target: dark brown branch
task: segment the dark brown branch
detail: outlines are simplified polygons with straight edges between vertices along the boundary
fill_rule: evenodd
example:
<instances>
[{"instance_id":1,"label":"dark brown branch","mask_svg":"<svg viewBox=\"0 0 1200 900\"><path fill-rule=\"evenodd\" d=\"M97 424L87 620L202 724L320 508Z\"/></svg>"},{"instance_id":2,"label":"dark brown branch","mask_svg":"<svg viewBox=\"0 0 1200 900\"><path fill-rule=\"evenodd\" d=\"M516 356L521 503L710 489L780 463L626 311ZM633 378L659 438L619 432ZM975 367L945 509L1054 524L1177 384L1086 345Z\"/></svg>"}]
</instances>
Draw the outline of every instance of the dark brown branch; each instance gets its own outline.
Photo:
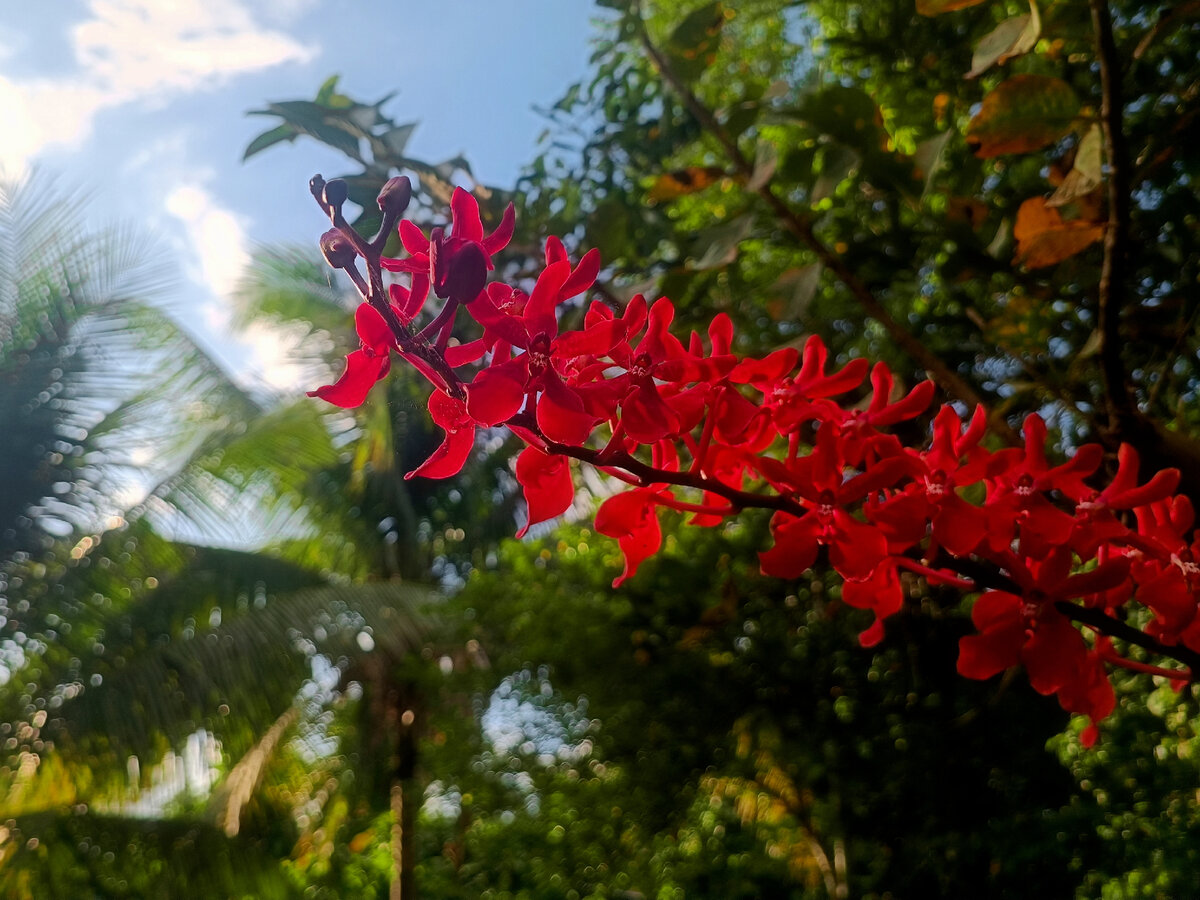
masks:
<instances>
[{"instance_id":1,"label":"dark brown branch","mask_svg":"<svg viewBox=\"0 0 1200 900\"><path fill-rule=\"evenodd\" d=\"M1165 644L1125 622L1108 615L1101 609L1083 606L1067 601L1057 601L1055 605L1056 610L1066 617L1085 625L1103 635L1120 639L1156 654L1182 663L1189 668L1190 672L1179 672L1180 678L1195 682L1200 675L1200 654L1184 646Z\"/></svg>"},{"instance_id":2,"label":"dark brown branch","mask_svg":"<svg viewBox=\"0 0 1200 900\"><path fill-rule=\"evenodd\" d=\"M1097 317L1101 342L1100 353L1110 430L1118 436L1132 427L1136 412L1122 357L1120 318L1127 278L1127 262L1131 206L1129 152L1123 129L1123 109L1120 67L1107 0L1089 0L1101 78L1101 126L1108 165L1108 215L1104 243L1104 254L1098 290Z\"/></svg>"},{"instance_id":3,"label":"dark brown branch","mask_svg":"<svg viewBox=\"0 0 1200 900\"><path fill-rule=\"evenodd\" d=\"M972 406L985 405L981 395L888 312L884 306L841 258L817 236L810 218L797 212L772 189L771 182L768 178L756 191L779 221L847 288L867 315L880 323L897 346L919 365L950 395ZM638 28L641 41L649 57L664 79L703 129L719 143L739 173L749 181L754 177L754 164L741 150L734 139L696 95L675 73L669 61L653 42L643 22L639 21ZM993 416L992 428L1010 444L1020 443L1018 436L1003 418Z\"/></svg>"}]
</instances>

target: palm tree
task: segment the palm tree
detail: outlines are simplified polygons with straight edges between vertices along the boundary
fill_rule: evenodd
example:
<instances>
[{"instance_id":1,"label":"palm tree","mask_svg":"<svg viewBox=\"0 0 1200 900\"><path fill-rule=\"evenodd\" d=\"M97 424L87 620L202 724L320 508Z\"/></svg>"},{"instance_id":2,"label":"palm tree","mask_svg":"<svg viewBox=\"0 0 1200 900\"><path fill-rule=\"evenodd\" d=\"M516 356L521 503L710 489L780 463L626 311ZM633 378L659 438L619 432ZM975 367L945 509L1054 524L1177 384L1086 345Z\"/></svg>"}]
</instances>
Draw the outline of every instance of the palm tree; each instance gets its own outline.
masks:
<instances>
[{"instance_id":1,"label":"palm tree","mask_svg":"<svg viewBox=\"0 0 1200 900\"><path fill-rule=\"evenodd\" d=\"M308 762L316 769L332 767L329 711L377 717L357 730L368 756L398 772L397 753L412 731L406 698L387 686L397 665L422 643L429 626L418 608L429 592L394 582L362 584L364 573L393 574L400 565L364 564L364 549L326 551L334 542L293 537L287 549L310 566L258 553L184 544L163 534L228 537L230 515L250 515L295 535L329 534L354 518L343 513L315 533L308 497L324 497L328 510L343 509L336 478L364 467L343 464L315 403L266 408L234 385L159 308L142 299L163 280L142 242L122 230L68 236L76 201L37 179L0 185L0 407L13 427L0 449L6 490L0 499L0 790L0 808L16 822L0 835L0 880L19 897L43 889L57 895L87 893L121 871L99 871L63 847L99 846L97 835L146 835L146 827L128 819L129 781L146 783L130 761L154 762L200 733L236 761L201 817L184 817L182 840L238 854L236 871L258 872L257 896L288 894L278 866L289 816L265 817L267 831L247 839L246 810L261 804L275 761L298 753L295 735L309 734ZM87 824L94 839L54 843L50 835L77 834ZM366 685L364 702L347 702L354 677ZM377 532L362 548L398 543ZM130 507L122 494L145 496ZM382 739L378 725L396 718Z\"/></svg>"}]
</instances>

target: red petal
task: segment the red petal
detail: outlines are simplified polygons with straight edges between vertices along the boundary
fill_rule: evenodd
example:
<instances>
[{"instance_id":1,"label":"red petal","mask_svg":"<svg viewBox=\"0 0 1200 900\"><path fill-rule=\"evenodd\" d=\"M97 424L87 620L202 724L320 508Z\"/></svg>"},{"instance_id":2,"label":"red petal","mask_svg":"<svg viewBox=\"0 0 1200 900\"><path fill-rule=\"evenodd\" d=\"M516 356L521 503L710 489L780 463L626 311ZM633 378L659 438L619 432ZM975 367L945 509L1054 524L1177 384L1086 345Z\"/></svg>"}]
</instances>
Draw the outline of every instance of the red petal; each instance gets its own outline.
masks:
<instances>
[{"instance_id":1,"label":"red petal","mask_svg":"<svg viewBox=\"0 0 1200 900\"><path fill-rule=\"evenodd\" d=\"M593 285L600 269L601 259L599 251L593 248L585 254L561 288L559 296L560 302L585 291Z\"/></svg>"},{"instance_id":2,"label":"red petal","mask_svg":"<svg viewBox=\"0 0 1200 900\"><path fill-rule=\"evenodd\" d=\"M1086 662L1087 652L1082 636L1065 617L1052 612L1040 616L1032 637L1024 647L1021 654L1031 685L1040 693L1048 695L1074 683L1079 677Z\"/></svg>"},{"instance_id":3,"label":"red petal","mask_svg":"<svg viewBox=\"0 0 1200 900\"><path fill-rule=\"evenodd\" d=\"M530 445L522 451L516 462L516 478L522 486L528 509L527 523L517 534L518 538L523 537L531 526L563 514L574 502L574 489L567 457L547 454Z\"/></svg>"},{"instance_id":4,"label":"red petal","mask_svg":"<svg viewBox=\"0 0 1200 900\"><path fill-rule=\"evenodd\" d=\"M487 347L481 338L467 343L446 347L443 356L448 365L454 368L475 362L482 358L487 351Z\"/></svg>"},{"instance_id":5,"label":"red petal","mask_svg":"<svg viewBox=\"0 0 1200 900\"><path fill-rule=\"evenodd\" d=\"M525 388L523 384L493 369L484 369L475 378L467 388L467 409L472 418L485 425L492 426L502 423L513 416L520 410L525 398Z\"/></svg>"},{"instance_id":6,"label":"red petal","mask_svg":"<svg viewBox=\"0 0 1200 900\"><path fill-rule=\"evenodd\" d=\"M680 426L679 416L663 400L653 382L645 382L640 384L627 396L621 401L622 419L627 434L636 441L643 444L654 443L679 430Z\"/></svg>"},{"instance_id":7,"label":"red petal","mask_svg":"<svg viewBox=\"0 0 1200 900\"><path fill-rule=\"evenodd\" d=\"M308 396L314 396L343 408L355 408L362 404L373 385L386 375L390 367L390 359L386 356L377 356L362 350L351 352L346 358L345 369L336 382L308 392Z\"/></svg>"},{"instance_id":8,"label":"red petal","mask_svg":"<svg viewBox=\"0 0 1200 900\"><path fill-rule=\"evenodd\" d=\"M525 307L523 319L528 333L532 336L542 333L552 336L558 333L556 311L560 290L570 273L570 263L564 260L550 264L539 276L533 291Z\"/></svg>"},{"instance_id":9,"label":"red petal","mask_svg":"<svg viewBox=\"0 0 1200 900\"><path fill-rule=\"evenodd\" d=\"M989 678L1015 665L1020 662L1020 651L1025 639L1025 631L1020 621L980 635L969 635L960 639L957 671L964 677L981 680Z\"/></svg>"},{"instance_id":10,"label":"red petal","mask_svg":"<svg viewBox=\"0 0 1200 900\"><path fill-rule=\"evenodd\" d=\"M761 571L766 575L787 579L796 579L811 567L819 554L816 534L818 526L815 515L811 513L800 518L780 512L773 517L771 525L775 543L772 548L759 554Z\"/></svg>"},{"instance_id":11,"label":"red petal","mask_svg":"<svg viewBox=\"0 0 1200 900\"><path fill-rule=\"evenodd\" d=\"M368 303L362 303L357 307L355 315L356 329L358 335L363 344L379 355L386 356L388 352L394 343L394 337L386 321L380 312Z\"/></svg>"},{"instance_id":12,"label":"red petal","mask_svg":"<svg viewBox=\"0 0 1200 900\"><path fill-rule=\"evenodd\" d=\"M490 256L507 246L511 239L515 225L515 211L514 204L510 202L503 213L501 221L495 230L481 241L484 250Z\"/></svg>"},{"instance_id":13,"label":"red petal","mask_svg":"<svg viewBox=\"0 0 1200 900\"><path fill-rule=\"evenodd\" d=\"M479 242L483 239L484 234L477 200L473 195L460 187L456 187L453 193L451 201L452 221L452 236L457 239Z\"/></svg>"},{"instance_id":14,"label":"red petal","mask_svg":"<svg viewBox=\"0 0 1200 900\"><path fill-rule=\"evenodd\" d=\"M624 572L613 581L613 587L618 587L621 583L635 574L642 561L656 553L661 546L662 537L654 500L657 492L641 489L634 490L605 500L597 511L595 525L598 532L618 539L625 561Z\"/></svg>"},{"instance_id":15,"label":"red petal","mask_svg":"<svg viewBox=\"0 0 1200 900\"><path fill-rule=\"evenodd\" d=\"M547 372L542 378L544 388L536 406L536 421L547 438L552 441L577 446L585 442L596 422L596 417L585 411L582 401L553 373Z\"/></svg>"},{"instance_id":16,"label":"red petal","mask_svg":"<svg viewBox=\"0 0 1200 900\"><path fill-rule=\"evenodd\" d=\"M442 444L433 452L429 458L416 469L404 475L406 480L419 476L434 479L446 478L458 474L464 465L474 445L474 427L467 427L447 432Z\"/></svg>"},{"instance_id":17,"label":"red petal","mask_svg":"<svg viewBox=\"0 0 1200 900\"><path fill-rule=\"evenodd\" d=\"M398 233L405 250L412 256L427 254L429 247L429 240L419 228L411 221L404 220L399 223Z\"/></svg>"}]
</instances>

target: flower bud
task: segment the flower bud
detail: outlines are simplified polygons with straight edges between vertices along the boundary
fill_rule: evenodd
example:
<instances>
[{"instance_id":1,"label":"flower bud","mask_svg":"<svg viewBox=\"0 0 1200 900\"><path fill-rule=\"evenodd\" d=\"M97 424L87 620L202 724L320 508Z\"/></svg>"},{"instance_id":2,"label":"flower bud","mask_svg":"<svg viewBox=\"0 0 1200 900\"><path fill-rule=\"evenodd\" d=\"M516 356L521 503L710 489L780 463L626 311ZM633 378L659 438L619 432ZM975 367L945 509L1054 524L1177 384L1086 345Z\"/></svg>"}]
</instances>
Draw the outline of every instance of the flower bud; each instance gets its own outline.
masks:
<instances>
[{"instance_id":1,"label":"flower bud","mask_svg":"<svg viewBox=\"0 0 1200 900\"><path fill-rule=\"evenodd\" d=\"M439 297L456 300L461 303L468 304L477 299L486 284L487 276L487 257L478 243L467 242L447 253L445 247L438 261L440 271L435 272L435 290Z\"/></svg>"},{"instance_id":2,"label":"flower bud","mask_svg":"<svg viewBox=\"0 0 1200 900\"><path fill-rule=\"evenodd\" d=\"M345 202L348 196L348 188L346 182L341 179L332 179L325 183L323 191L323 199L326 205L336 208L340 208Z\"/></svg>"},{"instance_id":3,"label":"flower bud","mask_svg":"<svg viewBox=\"0 0 1200 900\"><path fill-rule=\"evenodd\" d=\"M398 216L404 213L411 199L412 193L412 185L407 176L397 176L389 179L382 188L377 199L380 210L386 214Z\"/></svg>"},{"instance_id":4,"label":"flower bud","mask_svg":"<svg viewBox=\"0 0 1200 900\"><path fill-rule=\"evenodd\" d=\"M354 264L357 255L353 246L347 238L337 229L331 229L323 234L320 239L320 248L326 260L331 267L338 269L344 269Z\"/></svg>"}]
</instances>

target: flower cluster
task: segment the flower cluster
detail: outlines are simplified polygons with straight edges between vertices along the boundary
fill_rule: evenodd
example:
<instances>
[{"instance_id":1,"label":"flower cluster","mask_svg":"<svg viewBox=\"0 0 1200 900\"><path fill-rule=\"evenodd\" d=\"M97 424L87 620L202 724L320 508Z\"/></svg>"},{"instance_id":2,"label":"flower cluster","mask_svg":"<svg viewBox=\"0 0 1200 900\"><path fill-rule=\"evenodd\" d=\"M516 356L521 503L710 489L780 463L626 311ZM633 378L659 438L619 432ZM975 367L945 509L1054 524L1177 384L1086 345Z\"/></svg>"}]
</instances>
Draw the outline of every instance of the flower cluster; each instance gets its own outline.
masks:
<instances>
[{"instance_id":1,"label":"flower cluster","mask_svg":"<svg viewBox=\"0 0 1200 900\"><path fill-rule=\"evenodd\" d=\"M1200 657L1200 542L1192 538L1193 510L1170 469L1139 485L1137 453L1125 446L1112 479L1101 476L1104 454L1098 445L1081 446L1066 462L1054 466L1046 457L1046 426L1036 414L1025 419L1023 447L994 447L982 408L967 418L949 404L934 414L930 440L912 447L896 434L922 430L937 388L929 381L899 392L887 366L857 358L837 368L818 336L757 358L736 354L731 320L722 313L684 342L670 332L675 310L670 299L636 296L618 311L599 301L581 302L600 271L595 249L573 265L559 239L546 241L545 265L529 290L486 278L513 231L511 206L496 231L486 235L474 197L459 188L454 194L449 235L437 228L428 237L409 221L398 224L407 257L393 261L339 224L340 212L323 199L339 233L366 260L370 281L356 277L366 299L355 317L361 343L338 380L311 393L342 406L357 406L389 369L392 352L414 364L432 383L428 411L446 436L432 456L407 476L449 477L458 473L471 453L477 429L505 425L525 443L514 468L528 505L527 528L566 512L575 497L571 459L586 462L631 486L604 501L596 513L596 530L617 539L626 562L616 587L661 547L660 509L684 510L695 525L712 526L751 507L771 509L773 545L759 557L763 573L793 580L823 559L844 579L843 602L873 612L876 620L859 638L868 647L884 638L884 621L903 606L906 580L919 578L977 596L970 613L977 632L961 639L958 669L966 677L983 679L1022 663L1034 688L1098 722L1115 706L1107 666L1122 665L1187 681L1193 671L1152 667L1120 655L1114 636L1193 666ZM450 338L460 308L474 321L478 338L461 345ZM432 289L445 302L419 333L411 329ZM1126 607L1135 600L1152 613L1142 631L1126 624ZM380 268L410 274L410 284L381 291ZM580 328L563 329L560 311L582 312ZM356 260L327 255L337 267L352 269Z\"/></svg>"}]
</instances>

